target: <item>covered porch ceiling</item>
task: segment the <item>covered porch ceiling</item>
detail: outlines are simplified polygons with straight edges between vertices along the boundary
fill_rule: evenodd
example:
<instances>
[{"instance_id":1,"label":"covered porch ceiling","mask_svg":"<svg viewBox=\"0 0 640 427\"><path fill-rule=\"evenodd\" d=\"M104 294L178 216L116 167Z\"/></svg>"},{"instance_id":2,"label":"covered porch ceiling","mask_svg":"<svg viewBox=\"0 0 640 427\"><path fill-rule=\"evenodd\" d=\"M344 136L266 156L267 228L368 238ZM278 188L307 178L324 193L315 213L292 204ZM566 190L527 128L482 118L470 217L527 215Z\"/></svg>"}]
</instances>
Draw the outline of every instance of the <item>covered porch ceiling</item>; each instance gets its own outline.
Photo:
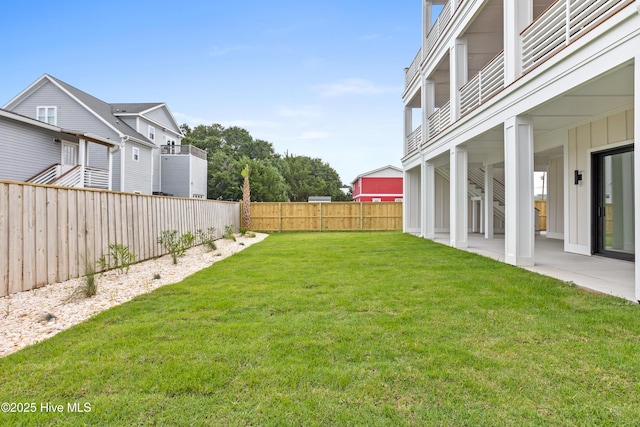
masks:
<instances>
[{"instance_id":1,"label":"covered porch ceiling","mask_svg":"<svg viewBox=\"0 0 640 427\"><path fill-rule=\"evenodd\" d=\"M524 114L532 117L534 128L534 140L540 140L546 134L572 128L596 119L622 111L633 106L634 98L634 63L629 63L573 89L560 96L539 105ZM470 164L481 164L488 161L497 165L496 160L503 155L504 147L504 127L500 125L476 137L464 144L468 150L468 159ZM563 154L563 146L552 147L539 145L534 148L536 150L535 157L536 169L539 170L548 163L549 158Z\"/></svg>"}]
</instances>

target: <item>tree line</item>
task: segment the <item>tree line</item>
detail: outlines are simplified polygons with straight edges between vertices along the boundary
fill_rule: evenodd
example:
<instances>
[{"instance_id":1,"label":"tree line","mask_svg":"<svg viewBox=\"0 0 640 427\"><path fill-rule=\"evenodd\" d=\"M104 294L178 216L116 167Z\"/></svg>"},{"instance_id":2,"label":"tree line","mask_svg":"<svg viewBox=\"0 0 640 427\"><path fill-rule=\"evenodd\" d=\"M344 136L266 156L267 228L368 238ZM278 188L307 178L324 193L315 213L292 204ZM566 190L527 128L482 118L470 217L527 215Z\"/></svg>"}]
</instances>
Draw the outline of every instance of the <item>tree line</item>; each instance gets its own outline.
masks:
<instances>
[{"instance_id":1,"label":"tree line","mask_svg":"<svg viewBox=\"0 0 640 427\"><path fill-rule=\"evenodd\" d=\"M247 130L236 126L227 128L219 124L199 125L193 128L183 123L181 128L185 136L182 141L182 145L192 145L207 151L208 171L208 179L207 198L221 200L240 200L242 196L243 179L242 170L248 165L251 171L251 201L261 202L288 201L307 201L310 196L331 196L333 201L352 201L351 191L344 194L338 173L328 164L317 158L276 153L271 142L253 138Z\"/></svg>"}]
</instances>

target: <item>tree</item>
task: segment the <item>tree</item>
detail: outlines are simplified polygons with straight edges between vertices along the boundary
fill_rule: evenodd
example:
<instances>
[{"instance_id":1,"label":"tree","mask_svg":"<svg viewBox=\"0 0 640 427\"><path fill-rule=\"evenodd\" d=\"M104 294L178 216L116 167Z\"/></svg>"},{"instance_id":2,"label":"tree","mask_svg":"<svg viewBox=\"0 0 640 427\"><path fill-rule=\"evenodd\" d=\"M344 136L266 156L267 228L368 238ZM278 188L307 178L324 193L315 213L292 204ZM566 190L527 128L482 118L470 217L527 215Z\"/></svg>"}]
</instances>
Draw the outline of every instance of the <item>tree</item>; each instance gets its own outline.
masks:
<instances>
[{"instance_id":1,"label":"tree","mask_svg":"<svg viewBox=\"0 0 640 427\"><path fill-rule=\"evenodd\" d=\"M285 178L290 187L290 191L289 195L291 201L307 201L310 196L331 196L333 200L338 200L344 198L344 194L341 189L342 185L339 176L335 170L318 158L312 158L305 156L291 156L287 153L284 159L287 163L289 168L288 174Z\"/></svg>"},{"instance_id":2,"label":"tree","mask_svg":"<svg viewBox=\"0 0 640 427\"><path fill-rule=\"evenodd\" d=\"M241 173L241 174L244 179L243 188L243 199L242 220L243 226L248 229L250 228L251 224L250 208L251 198L250 184L249 177L251 170L247 163Z\"/></svg>"}]
</instances>

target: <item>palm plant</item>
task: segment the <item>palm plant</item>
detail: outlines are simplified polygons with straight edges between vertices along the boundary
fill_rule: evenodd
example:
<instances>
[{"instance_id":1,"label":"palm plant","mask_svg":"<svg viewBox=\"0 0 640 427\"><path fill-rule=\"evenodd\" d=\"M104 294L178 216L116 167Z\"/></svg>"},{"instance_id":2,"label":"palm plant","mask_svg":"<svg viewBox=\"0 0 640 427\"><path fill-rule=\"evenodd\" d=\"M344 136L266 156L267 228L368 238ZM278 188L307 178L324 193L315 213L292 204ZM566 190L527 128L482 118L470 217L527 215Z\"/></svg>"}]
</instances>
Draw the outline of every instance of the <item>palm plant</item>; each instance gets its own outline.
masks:
<instances>
[{"instance_id":1,"label":"palm plant","mask_svg":"<svg viewBox=\"0 0 640 427\"><path fill-rule=\"evenodd\" d=\"M247 163L241 173L244 179L243 190L242 219L243 227L249 229L251 221L250 212L250 184L249 182L250 168Z\"/></svg>"}]
</instances>

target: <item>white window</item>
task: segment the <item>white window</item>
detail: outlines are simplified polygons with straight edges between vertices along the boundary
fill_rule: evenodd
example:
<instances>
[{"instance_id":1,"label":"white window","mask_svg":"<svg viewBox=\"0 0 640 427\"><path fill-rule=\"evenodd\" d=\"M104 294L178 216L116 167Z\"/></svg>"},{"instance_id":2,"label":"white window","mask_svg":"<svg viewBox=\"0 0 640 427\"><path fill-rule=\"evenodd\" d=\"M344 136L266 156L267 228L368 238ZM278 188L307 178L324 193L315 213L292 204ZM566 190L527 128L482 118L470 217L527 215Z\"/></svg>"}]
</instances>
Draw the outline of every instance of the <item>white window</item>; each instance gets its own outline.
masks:
<instances>
[{"instance_id":1,"label":"white window","mask_svg":"<svg viewBox=\"0 0 640 427\"><path fill-rule=\"evenodd\" d=\"M155 128L151 126L149 126L148 129L148 136L150 140L154 140L155 138Z\"/></svg>"},{"instance_id":2,"label":"white window","mask_svg":"<svg viewBox=\"0 0 640 427\"><path fill-rule=\"evenodd\" d=\"M170 137L168 136L166 136L166 144L164 145L172 145L172 146L176 145L176 141Z\"/></svg>"},{"instance_id":3,"label":"white window","mask_svg":"<svg viewBox=\"0 0 640 427\"><path fill-rule=\"evenodd\" d=\"M395 202L403 202L403 198L395 198Z\"/></svg>"},{"instance_id":4,"label":"white window","mask_svg":"<svg viewBox=\"0 0 640 427\"><path fill-rule=\"evenodd\" d=\"M57 107L53 106L37 106L37 120L53 125L57 125Z\"/></svg>"},{"instance_id":5,"label":"white window","mask_svg":"<svg viewBox=\"0 0 640 427\"><path fill-rule=\"evenodd\" d=\"M381 202L381 198L372 198L372 202Z\"/></svg>"},{"instance_id":6,"label":"white window","mask_svg":"<svg viewBox=\"0 0 640 427\"><path fill-rule=\"evenodd\" d=\"M139 148L135 147L132 147L132 160L138 162L139 160Z\"/></svg>"}]
</instances>

